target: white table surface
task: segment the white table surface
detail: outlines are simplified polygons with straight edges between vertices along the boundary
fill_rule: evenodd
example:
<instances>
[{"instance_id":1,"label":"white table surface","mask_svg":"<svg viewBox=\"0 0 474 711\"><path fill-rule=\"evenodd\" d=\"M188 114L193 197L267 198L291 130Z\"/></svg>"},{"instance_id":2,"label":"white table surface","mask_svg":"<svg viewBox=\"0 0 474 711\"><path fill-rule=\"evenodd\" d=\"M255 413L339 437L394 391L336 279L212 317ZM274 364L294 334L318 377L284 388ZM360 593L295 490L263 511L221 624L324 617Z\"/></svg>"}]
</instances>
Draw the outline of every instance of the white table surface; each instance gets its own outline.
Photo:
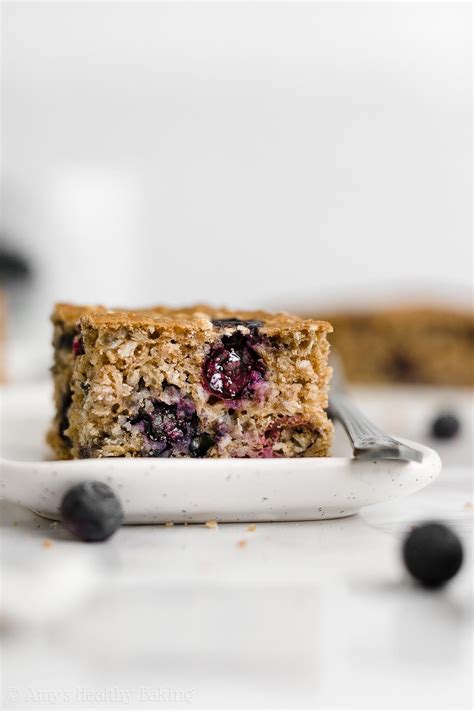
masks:
<instances>
[{"instance_id":1,"label":"white table surface","mask_svg":"<svg viewBox=\"0 0 474 711\"><path fill-rule=\"evenodd\" d=\"M447 709L471 707L472 623L472 411L470 394L426 391L408 406L408 391L393 393L359 391L365 410L398 434L422 440L430 413L447 401L463 413L464 435L438 449L446 466L435 484L402 501L365 508L359 516L324 522L258 524L255 531L247 531L247 524L221 524L216 530L200 526L126 526L105 544L86 545L73 540L64 529L6 502L1 502L2 642L3 708L201 708L270 707ZM465 542L466 561L458 577L441 592L419 590L405 575L400 560L400 541L412 524L430 518L451 524Z\"/></svg>"}]
</instances>

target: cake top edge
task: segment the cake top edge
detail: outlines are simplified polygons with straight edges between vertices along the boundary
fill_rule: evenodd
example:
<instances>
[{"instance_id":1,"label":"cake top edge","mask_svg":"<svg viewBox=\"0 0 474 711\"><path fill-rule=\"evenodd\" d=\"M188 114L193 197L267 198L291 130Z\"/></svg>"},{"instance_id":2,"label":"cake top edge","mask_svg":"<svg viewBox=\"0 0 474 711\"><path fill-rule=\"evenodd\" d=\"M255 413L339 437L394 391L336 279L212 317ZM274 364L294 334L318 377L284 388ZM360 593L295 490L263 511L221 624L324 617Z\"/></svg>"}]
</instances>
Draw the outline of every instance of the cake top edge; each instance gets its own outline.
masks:
<instances>
[{"instance_id":1,"label":"cake top edge","mask_svg":"<svg viewBox=\"0 0 474 711\"><path fill-rule=\"evenodd\" d=\"M216 326L225 329L234 329L240 327L252 328L257 326L263 330L276 330L285 329L298 330L310 328L314 330L328 332L332 331L332 325L326 322L309 319L302 319L283 313L275 314L259 311L246 312L234 311L229 312L217 311L212 313L197 311L181 311L160 313L154 312L126 312L89 313L84 315L79 320L82 326L116 329L121 328L146 328L151 327L184 330L192 329L209 330Z\"/></svg>"},{"instance_id":2,"label":"cake top edge","mask_svg":"<svg viewBox=\"0 0 474 711\"><path fill-rule=\"evenodd\" d=\"M114 328L125 327L144 327L161 325L169 327L173 324L179 324L186 328L190 326L204 328L212 328L212 322L218 321L220 327L254 326L297 329L310 326L314 329L329 332L333 330L330 323L314 319L303 319L288 313L271 313L261 310L249 311L231 310L224 307L212 307L206 304L198 304L190 306L171 308L163 306L156 306L131 310L120 308L109 310L102 306L89 305L85 306L61 303L55 306L52 316L53 323L62 323L67 327L74 327L79 320L83 325Z\"/></svg>"},{"instance_id":3,"label":"cake top edge","mask_svg":"<svg viewBox=\"0 0 474 711\"><path fill-rule=\"evenodd\" d=\"M51 320L54 324L63 322L64 324L73 326L80 318L88 313L106 312L106 308L101 305L78 305L66 303L55 303L51 316Z\"/></svg>"}]
</instances>

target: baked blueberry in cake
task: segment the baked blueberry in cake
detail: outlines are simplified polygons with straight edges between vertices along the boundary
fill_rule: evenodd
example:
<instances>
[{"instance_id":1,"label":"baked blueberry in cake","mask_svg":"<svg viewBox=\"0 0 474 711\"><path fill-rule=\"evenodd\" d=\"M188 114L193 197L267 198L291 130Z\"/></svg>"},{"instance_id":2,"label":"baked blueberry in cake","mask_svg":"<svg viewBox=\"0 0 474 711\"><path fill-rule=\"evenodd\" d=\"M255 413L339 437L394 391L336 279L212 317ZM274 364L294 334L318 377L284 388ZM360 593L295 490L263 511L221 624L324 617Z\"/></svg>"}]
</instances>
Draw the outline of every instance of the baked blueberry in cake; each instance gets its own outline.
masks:
<instances>
[{"instance_id":1,"label":"baked blueberry in cake","mask_svg":"<svg viewBox=\"0 0 474 711\"><path fill-rule=\"evenodd\" d=\"M76 313L73 326L58 328L57 309L53 318L55 329L55 347L56 413L49 439L57 455L64 458L103 457L278 457L327 456L331 442L332 425L326 414L329 378L327 333L332 330L329 323L280 314L273 315L262 312L236 312L200 306L186 309L151 308L138 311L108 311L92 306Z\"/></svg>"}]
</instances>

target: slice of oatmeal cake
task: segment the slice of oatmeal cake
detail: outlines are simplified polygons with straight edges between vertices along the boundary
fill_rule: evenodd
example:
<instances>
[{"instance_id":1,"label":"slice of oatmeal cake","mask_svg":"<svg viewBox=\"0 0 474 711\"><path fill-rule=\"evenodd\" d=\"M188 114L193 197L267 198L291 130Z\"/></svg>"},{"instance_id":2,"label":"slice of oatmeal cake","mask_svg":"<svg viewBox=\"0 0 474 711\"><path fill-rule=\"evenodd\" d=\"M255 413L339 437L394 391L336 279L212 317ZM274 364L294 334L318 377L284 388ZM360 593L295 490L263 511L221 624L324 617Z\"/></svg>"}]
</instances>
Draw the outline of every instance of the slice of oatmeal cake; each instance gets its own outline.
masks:
<instances>
[{"instance_id":1,"label":"slice of oatmeal cake","mask_svg":"<svg viewBox=\"0 0 474 711\"><path fill-rule=\"evenodd\" d=\"M333 426L326 414L330 369L327 363L329 349L326 334L332 330L329 323L279 314L273 315L262 312L237 312L200 306L186 309L168 309L161 307L134 312L110 312L92 307L83 312L76 324L77 333L70 343L72 351L60 379L62 397L49 440L58 455L64 457L270 457L327 456L330 444ZM63 395L69 386L69 397Z\"/></svg>"}]
</instances>

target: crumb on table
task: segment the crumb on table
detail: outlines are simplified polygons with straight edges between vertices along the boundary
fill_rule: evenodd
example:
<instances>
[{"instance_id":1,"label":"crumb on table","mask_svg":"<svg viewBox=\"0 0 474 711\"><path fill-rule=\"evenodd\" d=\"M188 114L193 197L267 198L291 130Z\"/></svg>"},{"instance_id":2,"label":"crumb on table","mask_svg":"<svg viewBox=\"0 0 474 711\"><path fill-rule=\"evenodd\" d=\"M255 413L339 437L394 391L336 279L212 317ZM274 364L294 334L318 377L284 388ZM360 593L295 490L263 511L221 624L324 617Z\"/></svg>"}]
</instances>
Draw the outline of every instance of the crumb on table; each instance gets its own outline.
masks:
<instances>
[{"instance_id":1,"label":"crumb on table","mask_svg":"<svg viewBox=\"0 0 474 711\"><path fill-rule=\"evenodd\" d=\"M42 545L43 548L48 549L52 547L53 545L53 541L50 539L47 538L43 540Z\"/></svg>"},{"instance_id":2,"label":"crumb on table","mask_svg":"<svg viewBox=\"0 0 474 711\"><path fill-rule=\"evenodd\" d=\"M205 522L205 527L211 529L217 528L218 526L217 520L215 519L211 519Z\"/></svg>"},{"instance_id":3,"label":"crumb on table","mask_svg":"<svg viewBox=\"0 0 474 711\"><path fill-rule=\"evenodd\" d=\"M243 539L237 542L237 546L240 548L245 548L247 545L247 541Z\"/></svg>"},{"instance_id":4,"label":"crumb on table","mask_svg":"<svg viewBox=\"0 0 474 711\"><path fill-rule=\"evenodd\" d=\"M256 530L256 524L254 523L250 523L252 524L249 524L246 530L249 532L255 532Z\"/></svg>"}]
</instances>

